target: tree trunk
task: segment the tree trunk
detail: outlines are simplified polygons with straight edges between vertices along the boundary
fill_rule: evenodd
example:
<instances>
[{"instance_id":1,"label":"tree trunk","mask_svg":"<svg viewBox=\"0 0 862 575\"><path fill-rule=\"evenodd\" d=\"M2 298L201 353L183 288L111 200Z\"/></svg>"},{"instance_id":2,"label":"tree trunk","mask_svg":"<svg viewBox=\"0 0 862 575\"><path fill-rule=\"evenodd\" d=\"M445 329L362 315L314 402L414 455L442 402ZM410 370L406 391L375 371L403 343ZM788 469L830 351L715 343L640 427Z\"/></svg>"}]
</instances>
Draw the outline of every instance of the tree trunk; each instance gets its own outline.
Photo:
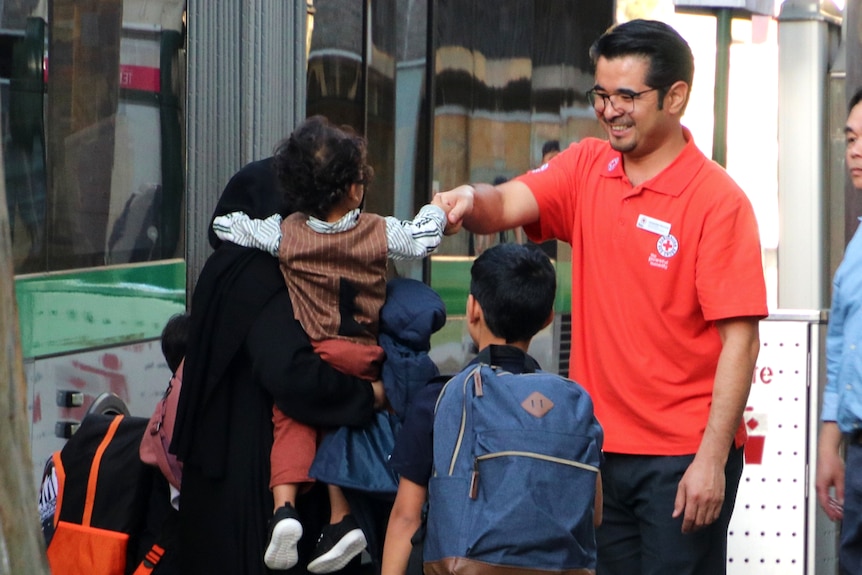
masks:
<instances>
[{"instance_id":1,"label":"tree trunk","mask_svg":"<svg viewBox=\"0 0 862 575\"><path fill-rule=\"evenodd\" d=\"M0 462L0 575L48 575L49 572L37 508L37 490L33 480L25 380L22 362L17 305L15 295L12 251L3 166L0 161L0 322L2 326L1 337L4 351L0 360Z\"/></svg>"}]
</instances>

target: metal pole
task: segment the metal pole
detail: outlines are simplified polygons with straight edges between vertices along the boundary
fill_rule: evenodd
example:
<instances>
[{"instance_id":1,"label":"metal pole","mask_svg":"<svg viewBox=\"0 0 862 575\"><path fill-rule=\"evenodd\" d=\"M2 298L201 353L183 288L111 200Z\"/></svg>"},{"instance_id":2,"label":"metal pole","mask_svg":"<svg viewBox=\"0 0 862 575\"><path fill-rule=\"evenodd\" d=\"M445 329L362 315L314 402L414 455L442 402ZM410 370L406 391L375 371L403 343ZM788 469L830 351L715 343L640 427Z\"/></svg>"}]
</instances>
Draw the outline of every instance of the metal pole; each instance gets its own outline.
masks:
<instances>
[{"instance_id":1,"label":"metal pole","mask_svg":"<svg viewBox=\"0 0 862 575\"><path fill-rule=\"evenodd\" d=\"M727 132L729 71L732 15L731 9L723 8L716 11L717 24L716 41L716 63L715 74L713 150L712 154L713 160L725 167L727 158Z\"/></svg>"}]
</instances>

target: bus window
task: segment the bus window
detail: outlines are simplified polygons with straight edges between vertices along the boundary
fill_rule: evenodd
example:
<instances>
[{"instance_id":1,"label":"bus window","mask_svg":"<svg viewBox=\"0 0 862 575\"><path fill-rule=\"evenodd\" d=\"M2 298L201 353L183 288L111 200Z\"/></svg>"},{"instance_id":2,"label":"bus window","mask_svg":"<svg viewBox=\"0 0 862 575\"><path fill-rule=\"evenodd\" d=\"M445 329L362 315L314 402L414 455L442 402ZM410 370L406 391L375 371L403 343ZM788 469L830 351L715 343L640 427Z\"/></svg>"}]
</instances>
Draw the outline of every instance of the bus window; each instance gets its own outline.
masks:
<instances>
[{"instance_id":1,"label":"bus window","mask_svg":"<svg viewBox=\"0 0 862 575\"><path fill-rule=\"evenodd\" d=\"M8 74L9 81L2 84L2 104L3 146L8 210L13 251L14 270L19 274L44 269L44 248L46 205L45 147L43 118L44 108L44 79L45 23L41 18L28 18L23 35L14 36L8 60L11 64Z\"/></svg>"},{"instance_id":2,"label":"bus window","mask_svg":"<svg viewBox=\"0 0 862 575\"><path fill-rule=\"evenodd\" d=\"M77 269L173 258L180 252L183 189L180 108L175 69L182 42L182 0L147 2L104 0L89 2L85 10L72 0L52 1L44 18L28 18L24 33L0 34L0 75L5 61L11 61L9 81L1 84L4 155L16 274ZM3 38L13 37L11 56L3 57Z\"/></svg>"},{"instance_id":3,"label":"bus window","mask_svg":"<svg viewBox=\"0 0 862 575\"><path fill-rule=\"evenodd\" d=\"M162 198L161 171L161 153L161 140L158 96L160 89L159 61L160 55L159 33L141 27L133 29L124 26L121 42L120 79L120 97L116 118L114 152L115 162L112 181L112 191L108 208L108 233L105 256L106 262L111 264L147 261L157 258L160 239L160 221Z\"/></svg>"}]
</instances>

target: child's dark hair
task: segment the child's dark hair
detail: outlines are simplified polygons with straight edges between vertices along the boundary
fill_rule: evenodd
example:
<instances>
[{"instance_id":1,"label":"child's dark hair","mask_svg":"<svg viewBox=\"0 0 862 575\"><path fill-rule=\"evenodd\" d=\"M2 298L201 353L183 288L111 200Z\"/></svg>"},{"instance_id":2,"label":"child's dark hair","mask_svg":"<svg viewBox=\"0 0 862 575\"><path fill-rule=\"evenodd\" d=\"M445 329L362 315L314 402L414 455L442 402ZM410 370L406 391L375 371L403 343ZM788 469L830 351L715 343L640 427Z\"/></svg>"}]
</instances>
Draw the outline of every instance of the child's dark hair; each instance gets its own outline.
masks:
<instances>
[{"instance_id":1,"label":"child's dark hair","mask_svg":"<svg viewBox=\"0 0 862 575\"><path fill-rule=\"evenodd\" d=\"M547 154L553 152L560 152L560 144L558 140L549 140L544 143L541 150L541 154L543 157Z\"/></svg>"},{"instance_id":2,"label":"child's dark hair","mask_svg":"<svg viewBox=\"0 0 862 575\"><path fill-rule=\"evenodd\" d=\"M286 202L290 209L325 220L333 208L346 197L352 184L359 183L368 185L374 171L367 165L367 145L365 139L354 133L350 127L335 127L327 118L318 115L310 117L297 127L289 137L278 144L274 152L274 163L278 178L283 188Z\"/></svg>"},{"instance_id":3,"label":"child's dark hair","mask_svg":"<svg viewBox=\"0 0 862 575\"><path fill-rule=\"evenodd\" d=\"M553 308L556 289L556 274L548 256L537 247L512 243L502 243L485 250L474 262L471 269L470 293L482 308L486 324L492 333L510 343L528 341L543 327Z\"/></svg>"},{"instance_id":4,"label":"child's dark hair","mask_svg":"<svg viewBox=\"0 0 862 575\"><path fill-rule=\"evenodd\" d=\"M188 339L190 320L190 315L187 313L179 313L172 316L167 322L161 334L161 345L162 351L171 372L175 373L186 353Z\"/></svg>"}]
</instances>

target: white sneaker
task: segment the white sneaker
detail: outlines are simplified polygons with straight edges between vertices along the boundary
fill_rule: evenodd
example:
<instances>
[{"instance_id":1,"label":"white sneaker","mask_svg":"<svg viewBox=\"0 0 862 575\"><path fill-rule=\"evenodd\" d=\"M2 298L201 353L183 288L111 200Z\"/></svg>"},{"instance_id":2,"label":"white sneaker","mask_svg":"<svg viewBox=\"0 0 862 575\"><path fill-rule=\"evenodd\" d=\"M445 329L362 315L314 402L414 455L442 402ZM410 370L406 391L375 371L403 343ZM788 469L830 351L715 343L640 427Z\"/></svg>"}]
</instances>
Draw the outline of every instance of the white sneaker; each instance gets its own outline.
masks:
<instances>
[{"instance_id":1,"label":"white sneaker","mask_svg":"<svg viewBox=\"0 0 862 575\"><path fill-rule=\"evenodd\" d=\"M296 565L298 561L298 555L297 544L303 534L303 529L299 520L299 516L295 509L288 503L276 510L270 522L269 542L264 557L264 561L267 567L273 570L286 570Z\"/></svg>"}]
</instances>

